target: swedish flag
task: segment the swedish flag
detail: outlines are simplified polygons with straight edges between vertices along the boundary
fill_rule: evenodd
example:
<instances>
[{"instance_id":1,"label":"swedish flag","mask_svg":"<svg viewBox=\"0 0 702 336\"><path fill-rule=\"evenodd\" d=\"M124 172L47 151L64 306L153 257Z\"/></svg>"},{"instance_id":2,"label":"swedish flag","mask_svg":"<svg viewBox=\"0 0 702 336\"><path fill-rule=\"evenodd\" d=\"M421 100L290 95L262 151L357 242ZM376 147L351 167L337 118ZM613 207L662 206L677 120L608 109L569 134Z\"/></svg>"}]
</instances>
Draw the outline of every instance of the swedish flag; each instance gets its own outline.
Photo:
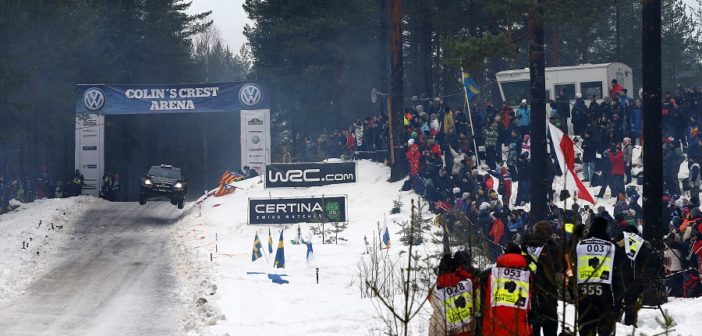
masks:
<instances>
[{"instance_id":1,"label":"swedish flag","mask_svg":"<svg viewBox=\"0 0 702 336\"><path fill-rule=\"evenodd\" d=\"M268 246L268 250L269 254L272 254L273 250L272 245L273 243L270 228L269 226Z\"/></svg>"},{"instance_id":2,"label":"swedish flag","mask_svg":"<svg viewBox=\"0 0 702 336\"><path fill-rule=\"evenodd\" d=\"M283 231L281 231L278 245L274 261L274 267L279 268L284 268L285 266L284 244Z\"/></svg>"},{"instance_id":3,"label":"swedish flag","mask_svg":"<svg viewBox=\"0 0 702 336\"><path fill-rule=\"evenodd\" d=\"M462 80L465 90L467 100L470 101L476 95L480 93L479 89L473 79L468 72L462 70Z\"/></svg>"},{"instance_id":4,"label":"swedish flag","mask_svg":"<svg viewBox=\"0 0 702 336\"><path fill-rule=\"evenodd\" d=\"M252 261L255 261L262 256L261 249L262 249L262 245L257 234L256 233L253 246L252 255Z\"/></svg>"}]
</instances>

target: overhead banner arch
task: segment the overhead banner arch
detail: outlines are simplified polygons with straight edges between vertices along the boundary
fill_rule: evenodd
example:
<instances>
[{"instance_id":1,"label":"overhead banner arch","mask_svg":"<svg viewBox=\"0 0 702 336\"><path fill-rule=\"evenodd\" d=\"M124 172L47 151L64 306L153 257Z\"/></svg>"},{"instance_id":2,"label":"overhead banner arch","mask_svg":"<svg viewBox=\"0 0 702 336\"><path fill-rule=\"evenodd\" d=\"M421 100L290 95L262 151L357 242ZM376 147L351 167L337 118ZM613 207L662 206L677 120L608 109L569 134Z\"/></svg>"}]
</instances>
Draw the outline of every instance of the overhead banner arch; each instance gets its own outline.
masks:
<instances>
[{"instance_id":1,"label":"overhead banner arch","mask_svg":"<svg viewBox=\"0 0 702 336\"><path fill-rule=\"evenodd\" d=\"M201 113L232 112L241 114L241 166L248 165L261 173L265 171L265 165L270 163L270 116L271 96L266 83L258 81L188 84L77 84L75 90L76 125L75 168L80 170L86 179L82 194L97 195L102 186L102 177L104 170L105 116L114 115L142 115L168 113Z\"/></svg>"}]
</instances>

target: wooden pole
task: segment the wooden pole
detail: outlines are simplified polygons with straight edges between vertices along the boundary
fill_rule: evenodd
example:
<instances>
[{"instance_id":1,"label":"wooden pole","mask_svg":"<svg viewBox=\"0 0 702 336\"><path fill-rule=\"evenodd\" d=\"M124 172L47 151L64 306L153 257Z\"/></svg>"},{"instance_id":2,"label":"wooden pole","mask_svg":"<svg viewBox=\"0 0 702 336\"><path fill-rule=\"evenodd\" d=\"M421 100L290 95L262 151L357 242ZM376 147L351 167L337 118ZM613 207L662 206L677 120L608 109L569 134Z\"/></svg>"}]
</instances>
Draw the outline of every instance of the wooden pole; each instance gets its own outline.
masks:
<instances>
[{"instance_id":1,"label":"wooden pole","mask_svg":"<svg viewBox=\"0 0 702 336\"><path fill-rule=\"evenodd\" d=\"M662 107L661 92L661 0L642 0L642 51L643 109L644 145L643 152L644 174L643 201L644 237L652 244L654 252L646 263L652 268L646 272L651 276L652 283L644 295L644 305L659 305L667 301L663 264L663 252L665 248L663 238L666 233L666 226L662 218L663 172L661 114Z\"/></svg>"},{"instance_id":2,"label":"wooden pole","mask_svg":"<svg viewBox=\"0 0 702 336\"><path fill-rule=\"evenodd\" d=\"M531 7L529 13L529 49L530 71L531 104L532 121L530 127L531 145L531 186L532 184L530 219L532 224L546 219L547 199L547 192L551 187L546 184L545 172L550 161L547 157L546 126L545 83L544 38L543 16L544 0L536 0L536 5Z\"/></svg>"}]
</instances>

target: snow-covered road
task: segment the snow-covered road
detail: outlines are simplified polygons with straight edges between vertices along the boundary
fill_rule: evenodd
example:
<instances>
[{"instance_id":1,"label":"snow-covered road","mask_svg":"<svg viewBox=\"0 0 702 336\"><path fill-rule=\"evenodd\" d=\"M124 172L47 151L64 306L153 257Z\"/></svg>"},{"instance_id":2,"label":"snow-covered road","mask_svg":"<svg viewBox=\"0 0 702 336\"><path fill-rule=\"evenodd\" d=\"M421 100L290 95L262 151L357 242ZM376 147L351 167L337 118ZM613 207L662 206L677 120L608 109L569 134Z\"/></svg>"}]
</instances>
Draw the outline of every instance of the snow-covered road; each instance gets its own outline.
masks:
<instances>
[{"instance_id":1,"label":"snow-covered road","mask_svg":"<svg viewBox=\"0 0 702 336\"><path fill-rule=\"evenodd\" d=\"M66 244L58 249L51 262L52 266L45 275L32 283L23 295L6 305L0 307L0 328L2 335L178 335L182 329L182 301L178 295L178 284L168 248L171 228L179 211L167 202L152 202L140 207L137 203L105 203L88 210L73 226L74 232Z\"/></svg>"}]
</instances>

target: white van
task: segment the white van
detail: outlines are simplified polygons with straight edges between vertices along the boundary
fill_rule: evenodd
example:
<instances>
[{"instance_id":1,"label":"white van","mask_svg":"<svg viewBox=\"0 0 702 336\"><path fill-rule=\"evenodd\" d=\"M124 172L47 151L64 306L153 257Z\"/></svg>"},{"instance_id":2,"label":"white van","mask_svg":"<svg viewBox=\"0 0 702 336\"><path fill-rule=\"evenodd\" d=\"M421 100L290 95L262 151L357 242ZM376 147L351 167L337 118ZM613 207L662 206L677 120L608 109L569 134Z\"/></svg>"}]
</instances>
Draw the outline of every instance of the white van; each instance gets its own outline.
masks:
<instances>
[{"instance_id":1,"label":"white van","mask_svg":"<svg viewBox=\"0 0 702 336\"><path fill-rule=\"evenodd\" d=\"M608 96L611 82L614 78L625 89L628 97L636 97L633 86L633 75L632 70L628 65L616 62L599 64L587 64L572 66L546 67L545 72L546 100L555 100L559 91L563 89L571 102L575 101L576 92L582 93L582 97L588 102L593 95L600 103L605 96ZM502 100L513 106L518 106L522 99L530 99L530 77L529 68L524 69L501 71L496 74ZM547 112L551 110L547 102Z\"/></svg>"}]
</instances>

